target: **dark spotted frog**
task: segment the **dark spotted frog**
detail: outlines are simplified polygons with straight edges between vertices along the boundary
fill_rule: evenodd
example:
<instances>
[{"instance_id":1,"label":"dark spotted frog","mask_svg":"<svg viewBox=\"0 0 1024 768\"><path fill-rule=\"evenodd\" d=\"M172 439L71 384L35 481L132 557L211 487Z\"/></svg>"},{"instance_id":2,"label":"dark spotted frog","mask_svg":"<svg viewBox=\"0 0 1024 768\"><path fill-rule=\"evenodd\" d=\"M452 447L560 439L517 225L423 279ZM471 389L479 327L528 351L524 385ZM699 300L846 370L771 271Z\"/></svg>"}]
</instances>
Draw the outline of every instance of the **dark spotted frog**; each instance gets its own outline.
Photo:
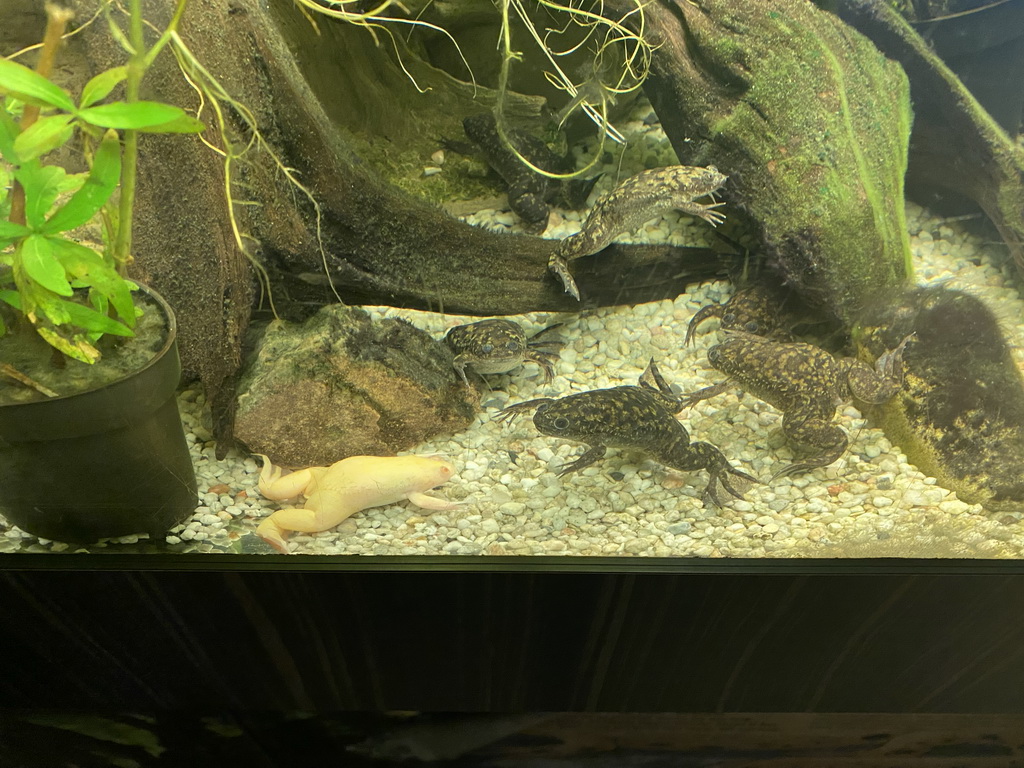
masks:
<instances>
[{"instance_id":1,"label":"dark spotted frog","mask_svg":"<svg viewBox=\"0 0 1024 768\"><path fill-rule=\"evenodd\" d=\"M547 227L550 202L556 202L570 208L579 208L584 204L597 179L566 179L552 178L537 172L525 164L500 137L493 113L485 113L464 118L463 125L466 135L483 154L488 164L508 185L509 206L522 220L527 232L540 233ZM510 129L507 134L510 141L514 143L518 151L534 165L550 173L571 174L575 169L572 159L557 154L538 138L517 129Z\"/></svg>"},{"instance_id":2,"label":"dark spotted frog","mask_svg":"<svg viewBox=\"0 0 1024 768\"><path fill-rule=\"evenodd\" d=\"M709 349L708 358L713 367L735 379L745 390L784 412L782 431L796 447L808 451L808 458L790 465L778 472L771 480L828 465L840 458L848 446L848 437L841 427L833 423L837 407L852 397L869 404L884 404L899 391L903 384L903 352L912 336L905 337L896 348L882 355L873 368L865 362L854 358L838 359L823 349L806 343L784 343L741 332L731 332L725 340ZM728 380L685 396L683 406L688 406L726 391L731 385Z\"/></svg>"},{"instance_id":3,"label":"dark spotted frog","mask_svg":"<svg viewBox=\"0 0 1024 768\"><path fill-rule=\"evenodd\" d=\"M450 328L443 340L455 354L454 367L468 388L469 382L464 369L468 367L480 374L506 373L525 362L533 362L540 366L545 382L552 380L554 363L563 344L560 340L553 338L541 338L564 324L558 323L547 327L529 337L516 322L502 318L494 318Z\"/></svg>"},{"instance_id":4,"label":"dark spotted frog","mask_svg":"<svg viewBox=\"0 0 1024 768\"><path fill-rule=\"evenodd\" d=\"M708 319L716 318L720 319L720 331L743 331L754 335L773 338L780 341L788 341L793 338L786 329L786 316L781 310L784 298L780 290L761 284L753 284L738 290L723 304L710 304L703 307L694 314L687 327L684 344L689 345L698 327Z\"/></svg>"},{"instance_id":5,"label":"dark spotted frog","mask_svg":"<svg viewBox=\"0 0 1024 768\"><path fill-rule=\"evenodd\" d=\"M559 476L580 470L603 458L608 447L640 449L665 466L684 471L706 469L711 476L703 498L721 506L718 484L737 499L742 496L732 485L730 475L752 482L758 482L755 478L731 466L719 449L706 442L691 443L687 429L673 416L683 408L682 398L670 389L652 360L640 378L639 386L621 386L584 392L557 399L539 398L510 406L499 413L498 418L510 422L522 413L535 409L533 420L539 431L546 435L582 442L591 447L576 460L560 468Z\"/></svg>"}]
</instances>

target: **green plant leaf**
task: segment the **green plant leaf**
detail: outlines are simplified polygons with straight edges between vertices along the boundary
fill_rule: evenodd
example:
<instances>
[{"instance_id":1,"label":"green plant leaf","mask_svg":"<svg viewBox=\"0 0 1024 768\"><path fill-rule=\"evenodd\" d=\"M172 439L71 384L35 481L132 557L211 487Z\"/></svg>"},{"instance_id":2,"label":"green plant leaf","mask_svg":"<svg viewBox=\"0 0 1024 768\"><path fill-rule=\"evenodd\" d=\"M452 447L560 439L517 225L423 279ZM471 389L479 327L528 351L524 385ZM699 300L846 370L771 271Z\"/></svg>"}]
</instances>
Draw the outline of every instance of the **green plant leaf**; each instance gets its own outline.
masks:
<instances>
[{"instance_id":1,"label":"green plant leaf","mask_svg":"<svg viewBox=\"0 0 1024 768\"><path fill-rule=\"evenodd\" d=\"M33 229L41 226L59 194L67 182L67 174L60 166L41 165L37 159L25 163L15 170L14 176L21 184L25 192L25 205L26 223Z\"/></svg>"},{"instance_id":2,"label":"green plant leaf","mask_svg":"<svg viewBox=\"0 0 1024 768\"><path fill-rule=\"evenodd\" d=\"M89 332L130 337L134 335L133 331L118 321L87 306L71 301L60 300L70 319L70 324Z\"/></svg>"},{"instance_id":3,"label":"green plant leaf","mask_svg":"<svg viewBox=\"0 0 1024 768\"><path fill-rule=\"evenodd\" d=\"M101 73L89 80L82 90L80 107L88 107L107 97L114 88L127 77L127 67L120 66L112 68Z\"/></svg>"},{"instance_id":4,"label":"green plant leaf","mask_svg":"<svg viewBox=\"0 0 1024 768\"><path fill-rule=\"evenodd\" d=\"M20 64L0 57L0 90L27 103L43 106L51 106L69 112L74 112L76 108L69 94L63 89L51 82L47 78Z\"/></svg>"},{"instance_id":5,"label":"green plant leaf","mask_svg":"<svg viewBox=\"0 0 1024 768\"><path fill-rule=\"evenodd\" d=\"M176 133L180 134L191 133L200 133L206 129L205 123L187 114L183 114L179 117L171 121L162 124L140 129L140 132L151 133Z\"/></svg>"},{"instance_id":6,"label":"green plant leaf","mask_svg":"<svg viewBox=\"0 0 1024 768\"><path fill-rule=\"evenodd\" d=\"M31 235L20 243L17 253L20 253L22 267L26 275L43 287L61 296L71 296L74 292L65 276L65 270L57 257L51 241L47 238L40 235Z\"/></svg>"},{"instance_id":7,"label":"green plant leaf","mask_svg":"<svg viewBox=\"0 0 1024 768\"><path fill-rule=\"evenodd\" d=\"M116 132L108 131L94 154L92 168L80 189L39 228L42 233L52 234L73 229L86 223L98 212L111 196L120 179L121 167L120 145Z\"/></svg>"},{"instance_id":8,"label":"green plant leaf","mask_svg":"<svg viewBox=\"0 0 1024 768\"><path fill-rule=\"evenodd\" d=\"M134 284L124 278L98 253L87 247L63 238L50 238L56 255L67 274L77 281L81 281L82 287L89 286L108 300L128 327L135 327L135 309L131 294Z\"/></svg>"},{"instance_id":9,"label":"green plant leaf","mask_svg":"<svg viewBox=\"0 0 1024 768\"><path fill-rule=\"evenodd\" d=\"M74 116L67 114L59 114L39 118L29 127L19 134L14 141L14 150L20 162L33 159L53 150L67 142L73 133L73 127L70 123Z\"/></svg>"},{"instance_id":10,"label":"green plant leaf","mask_svg":"<svg viewBox=\"0 0 1024 768\"><path fill-rule=\"evenodd\" d=\"M14 148L14 143L20 132L20 128L11 114L5 109L0 109L0 153L6 161L12 165L19 165L19 159Z\"/></svg>"},{"instance_id":11,"label":"green plant leaf","mask_svg":"<svg viewBox=\"0 0 1024 768\"><path fill-rule=\"evenodd\" d=\"M140 129L168 123L179 118L185 114L183 110L174 106L157 102L138 101L133 103L115 102L86 108L78 111L78 117L91 124L106 128L123 129Z\"/></svg>"},{"instance_id":12,"label":"green plant leaf","mask_svg":"<svg viewBox=\"0 0 1024 768\"><path fill-rule=\"evenodd\" d=\"M0 290L0 300L6 303L18 311L22 311L22 304L20 294L14 290Z\"/></svg>"},{"instance_id":13,"label":"green plant leaf","mask_svg":"<svg viewBox=\"0 0 1024 768\"><path fill-rule=\"evenodd\" d=\"M88 364L93 364L100 359L100 352L85 340L77 337L72 339L65 338L50 328L37 326L35 330L45 341L68 356L72 358Z\"/></svg>"},{"instance_id":14,"label":"green plant leaf","mask_svg":"<svg viewBox=\"0 0 1024 768\"><path fill-rule=\"evenodd\" d=\"M0 240L6 239L13 240L24 236L33 232L30 228L24 225L4 220L0 220Z\"/></svg>"}]
</instances>

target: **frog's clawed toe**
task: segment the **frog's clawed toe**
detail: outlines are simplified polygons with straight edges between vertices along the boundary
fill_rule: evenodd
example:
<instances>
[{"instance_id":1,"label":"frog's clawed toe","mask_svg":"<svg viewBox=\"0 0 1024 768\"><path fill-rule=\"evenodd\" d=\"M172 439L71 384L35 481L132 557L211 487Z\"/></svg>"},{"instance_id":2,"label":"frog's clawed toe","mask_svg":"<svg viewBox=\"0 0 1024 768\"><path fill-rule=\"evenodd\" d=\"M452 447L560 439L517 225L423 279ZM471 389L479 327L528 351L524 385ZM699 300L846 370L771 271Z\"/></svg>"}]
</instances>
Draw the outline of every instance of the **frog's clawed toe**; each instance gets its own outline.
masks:
<instances>
[{"instance_id":1,"label":"frog's clawed toe","mask_svg":"<svg viewBox=\"0 0 1024 768\"><path fill-rule=\"evenodd\" d=\"M549 263L549 270L553 273L564 288L564 292L570 295L578 301L580 300L580 295L578 287L574 279L569 270L568 263L565 259L558 257L552 257Z\"/></svg>"},{"instance_id":2,"label":"frog's clawed toe","mask_svg":"<svg viewBox=\"0 0 1024 768\"><path fill-rule=\"evenodd\" d=\"M508 406L497 413L495 417L497 420L506 423L511 423L520 415L534 409L540 405L552 401L552 398L539 398Z\"/></svg>"},{"instance_id":3,"label":"frog's clawed toe","mask_svg":"<svg viewBox=\"0 0 1024 768\"><path fill-rule=\"evenodd\" d=\"M702 209L698 215L713 226L716 226L725 220L725 215L713 209L725 205L725 201L720 201L711 204L703 205Z\"/></svg>"},{"instance_id":4,"label":"frog's clawed toe","mask_svg":"<svg viewBox=\"0 0 1024 768\"><path fill-rule=\"evenodd\" d=\"M796 462L785 467L776 473L770 478L769 483L773 483L778 479L802 473L802 472L811 470L823 465L818 463L804 462Z\"/></svg>"}]
</instances>

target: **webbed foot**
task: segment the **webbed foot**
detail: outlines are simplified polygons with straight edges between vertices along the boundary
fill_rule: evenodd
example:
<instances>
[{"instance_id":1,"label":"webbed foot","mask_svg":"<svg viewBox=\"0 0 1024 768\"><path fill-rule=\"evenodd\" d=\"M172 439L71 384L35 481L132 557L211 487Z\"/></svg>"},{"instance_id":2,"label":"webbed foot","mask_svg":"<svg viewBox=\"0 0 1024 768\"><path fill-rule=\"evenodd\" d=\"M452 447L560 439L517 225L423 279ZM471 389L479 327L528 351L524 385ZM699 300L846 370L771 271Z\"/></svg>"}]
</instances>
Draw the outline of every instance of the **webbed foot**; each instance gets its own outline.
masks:
<instances>
[{"instance_id":1,"label":"webbed foot","mask_svg":"<svg viewBox=\"0 0 1024 768\"><path fill-rule=\"evenodd\" d=\"M732 496L738 499L743 499L743 494L734 487L729 477L733 475L753 484L762 484L759 480L751 475L728 465L711 474L703 499L706 505L709 499L716 507L722 507L723 504L717 488L719 484Z\"/></svg>"},{"instance_id":2,"label":"webbed foot","mask_svg":"<svg viewBox=\"0 0 1024 768\"><path fill-rule=\"evenodd\" d=\"M288 554L287 539L287 532L273 521L274 514L273 513L258 525L256 529L256 534L273 547L279 552L283 554Z\"/></svg>"}]
</instances>

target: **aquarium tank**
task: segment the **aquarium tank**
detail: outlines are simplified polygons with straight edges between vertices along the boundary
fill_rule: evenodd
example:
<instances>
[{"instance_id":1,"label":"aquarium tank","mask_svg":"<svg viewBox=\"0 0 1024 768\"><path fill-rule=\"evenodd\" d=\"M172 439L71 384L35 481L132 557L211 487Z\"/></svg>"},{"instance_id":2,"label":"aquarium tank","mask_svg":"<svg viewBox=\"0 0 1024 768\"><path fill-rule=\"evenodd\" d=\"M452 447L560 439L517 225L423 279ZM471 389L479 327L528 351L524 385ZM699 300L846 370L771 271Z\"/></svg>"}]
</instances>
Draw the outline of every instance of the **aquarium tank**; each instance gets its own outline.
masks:
<instances>
[{"instance_id":1,"label":"aquarium tank","mask_svg":"<svg viewBox=\"0 0 1024 768\"><path fill-rule=\"evenodd\" d=\"M1022 559L1024 551L1024 2L980 0L571 0L380 1L78 0L62 5L6 0L0 8L0 555L27 555L202 555L378 557L521 557L712 559L931 558Z\"/></svg>"}]
</instances>

